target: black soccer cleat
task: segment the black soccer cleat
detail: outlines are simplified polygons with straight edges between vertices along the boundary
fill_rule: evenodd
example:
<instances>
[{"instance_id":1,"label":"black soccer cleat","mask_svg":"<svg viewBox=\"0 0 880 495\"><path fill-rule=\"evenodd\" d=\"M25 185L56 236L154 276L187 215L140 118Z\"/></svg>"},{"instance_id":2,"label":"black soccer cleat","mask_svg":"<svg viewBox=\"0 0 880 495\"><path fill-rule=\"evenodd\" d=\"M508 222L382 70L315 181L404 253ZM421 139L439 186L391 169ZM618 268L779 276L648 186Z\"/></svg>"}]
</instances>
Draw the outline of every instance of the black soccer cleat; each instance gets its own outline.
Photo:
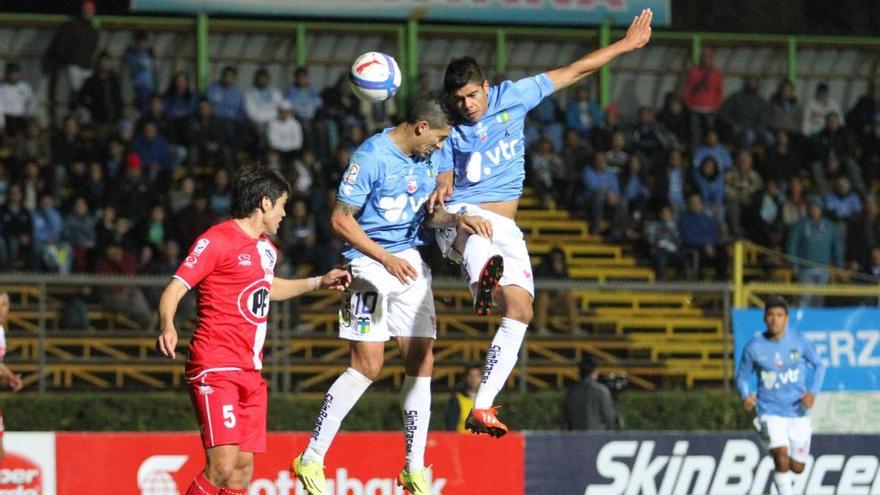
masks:
<instances>
[{"instance_id":1,"label":"black soccer cleat","mask_svg":"<svg viewBox=\"0 0 880 495\"><path fill-rule=\"evenodd\" d=\"M481 271L475 296L474 303L475 312L479 315L486 315L490 313L494 292L503 275L504 266L503 257L500 255L495 255L489 258Z\"/></svg>"}]
</instances>

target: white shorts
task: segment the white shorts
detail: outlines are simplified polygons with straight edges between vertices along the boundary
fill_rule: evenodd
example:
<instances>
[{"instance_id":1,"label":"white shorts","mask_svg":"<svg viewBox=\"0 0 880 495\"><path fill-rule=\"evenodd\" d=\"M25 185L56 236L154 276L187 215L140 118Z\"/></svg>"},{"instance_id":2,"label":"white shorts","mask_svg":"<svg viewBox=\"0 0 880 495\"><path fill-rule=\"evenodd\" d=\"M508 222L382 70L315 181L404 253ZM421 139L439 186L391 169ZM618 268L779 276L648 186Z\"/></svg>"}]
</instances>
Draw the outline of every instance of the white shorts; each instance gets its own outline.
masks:
<instances>
[{"instance_id":1,"label":"white shorts","mask_svg":"<svg viewBox=\"0 0 880 495\"><path fill-rule=\"evenodd\" d=\"M393 254L409 262L418 274L418 278L404 286L379 263L365 256L353 260L348 265L352 274L352 282L343 299L339 314L339 333L341 338L356 341L383 342L393 337L411 337L436 338L436 317L431 282L431 272L415 248Z\"/></svg>"},{"instance_id":2,"label":"white shorts","mask_svg":"<svg viewBox=\"0 0 880 495\"><path fill-rule=\"evenodd\" d=\"M446 210L452 213L464 213L475 216L479 216L491 222L493 230L492 245L493 251L489 253L487 257L499 254L504 258L504 273L498 285L502 286L513 285L523 288L534 298L534 281L530 258L524 236L522 232L513 220L475 205L459 203L452 205L447 205ZM436 237L441 250L448 258L455 237L454 233L455 229L441 229ZM469 284L472 289L479 278L479 274L483 267L472 267L464 266L468 278Z\"/></svg>"},{"instance_id":3,"label":"white shorts","mask_svg":"<svg viewBox=\"0 0 880 495\"><path fill-rule=\"evenodd\" d=\"M809 416L795 417L786 417L766 414L759 417L763 428L769 438L769 449L784 447L788 448L789 457L800 463L806 463L808 459L810 448L812 429Z\"/></svg>"}]
</instances>

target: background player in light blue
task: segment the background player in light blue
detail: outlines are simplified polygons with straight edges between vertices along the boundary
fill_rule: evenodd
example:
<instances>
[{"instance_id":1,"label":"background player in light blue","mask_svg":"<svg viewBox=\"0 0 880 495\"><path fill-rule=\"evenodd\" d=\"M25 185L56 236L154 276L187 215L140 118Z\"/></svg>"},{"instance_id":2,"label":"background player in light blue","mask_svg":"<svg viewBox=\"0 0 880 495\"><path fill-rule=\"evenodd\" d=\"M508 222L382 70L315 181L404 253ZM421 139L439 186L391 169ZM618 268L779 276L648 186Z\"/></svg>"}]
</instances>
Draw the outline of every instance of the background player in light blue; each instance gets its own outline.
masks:
<instances>
[{"instance_id":1,"label":"background player in light blue","mask_svg":"<svg viewBox=\"0 0 880 495\"><path fill-rule=\"evenodd\" d=\"M529 256L523 234L514 222L524 178L524 120L526 113L554 91L566 88L588 76L618 56L643 46L650 40L652 12L646 8L633 22L622 40L590 53L566 66L515 82L507 81L491 88L477 62L469 57L453 60L446 69L444 87L460 114L460 123L454 127L445 147L439 152L439 174L437 188L429 200L429 212L437 205L451 211L481 216L493 223L493 239L458 236L459 242L453 244L455 233L448 230L437 236L442 250L450 257L461 256L478 314L487 314L494 304L503 314L501 324L487 353L482 382L466 425L472 431L501 437L508 428L498 420L493 403L515 365L521 343L533 313L534 284Z\"/></svg>"},{"instance_id":2,"label":"background player in light blue","mask_svg":"<svg viewBox=\"0 0 880 495\"><path fill-rule=\"evenodd\" d=\"M808 458L812 431L809 417L809 413L821 388L825 369L811 342L799 331L787 329L789 317L787 302L779 297L770 297L765 304L764 316L766 330L752 338L744 348L736 374L736 383L746 411L757 409L756 424L769 439L769 448L775 464L774 482L780 495L792 495L792 473L802 473ZM750 381L757 377L757 394L750 391ZM812 382L807 386L808 366L814 368Z\"/></svg>"},{"instance_id":3,"label":"background player in light blue","mask_svg":"<svg viewBox=\"0 0 880 495\"><path fill-rule=\"evenodd\" d=\"M436 166L429 160L433 151L441 147L450 130L442 99L439 95L418 97L411 105L408 121L370 137L354 152L338 189L337 204L331 216L332 229L346 241L345 255L353 279L340 311L339 326L340 337L350 341L350 366L334 383L326 394L310 441L304 453L294 459L292 468L310 495L326 494L323 459L344 418L380 372L383 365L385 342L393 336L397 340L406 370L401 403L406 434L405 465L398 478L400 484L412 495L430 495L429 477L424 466L424 454L430 417L433 344L436 334L436 320L431 284L431 274L416 248L425 243L423 224L430 227L454 227L463 232L491 238L491 224L479 217L452 214L440 209L426 217L424 205L436 184Z\"/></svg>"}]
</instances>

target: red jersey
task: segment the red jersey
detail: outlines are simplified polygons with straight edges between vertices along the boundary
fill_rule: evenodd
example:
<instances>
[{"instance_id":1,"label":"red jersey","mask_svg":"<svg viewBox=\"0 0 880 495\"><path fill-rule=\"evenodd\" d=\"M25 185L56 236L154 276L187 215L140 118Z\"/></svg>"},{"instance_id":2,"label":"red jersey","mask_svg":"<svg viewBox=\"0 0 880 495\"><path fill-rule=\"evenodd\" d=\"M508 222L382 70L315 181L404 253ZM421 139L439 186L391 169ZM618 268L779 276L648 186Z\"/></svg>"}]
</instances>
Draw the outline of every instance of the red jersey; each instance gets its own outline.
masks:
<instances>
[{"instance_id":1,"label":"red jersey","mask_svg":"<svg viewBox=\"0 0 880 495\"><path fill-rule=\"evenodd\" d=\"M268 318L270 290L278 251L266 235L256 239L247 234L234 221L230 220L214 226L198 238L174 276L190 288L198 286L198 325L189 346L186 376L191 378L209 370L260 370Z\"/></svg>"}]
</instances>

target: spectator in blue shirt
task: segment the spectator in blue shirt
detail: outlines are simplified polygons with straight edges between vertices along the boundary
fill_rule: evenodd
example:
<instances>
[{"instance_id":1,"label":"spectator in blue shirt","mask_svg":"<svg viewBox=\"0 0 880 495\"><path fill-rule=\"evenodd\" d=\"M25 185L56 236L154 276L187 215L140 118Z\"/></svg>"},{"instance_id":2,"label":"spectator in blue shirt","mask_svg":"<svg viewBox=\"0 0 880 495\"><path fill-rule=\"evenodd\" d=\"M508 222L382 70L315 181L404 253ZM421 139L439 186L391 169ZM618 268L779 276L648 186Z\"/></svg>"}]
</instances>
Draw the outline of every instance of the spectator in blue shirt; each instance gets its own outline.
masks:
<instances>
[{"instance_id":1,"label":"spectator in blue shirt","mask_svg":"<svg viewBox=\"0 0 880 495\"><path fill-rule=\"evenodd\" d=\"M165 184L165 180L170 179L172 169L176 165L173 161L173 157L170 146L165 138L159 134L158 129L155 123L149 121L144 123L142 132L135 136L132 147L134 152L138 154L142 163L146 169L148 180L153 183Z\"/></svg>"},{"instance_id":2,"label":"spectator in blue shirt","mask_svg":"<svg viewBox=\"0 0 880 495\"><path fill-rule=\"evenodd\" d=\"M586 168L583 174L583 182L585 186L585 191L581 202L587 209L591 234L599 234L602 220L604 219L606 207L613 209L610 231L611 240L620 240L625 232L628 216L626 200L623 200L617 176L608 169L606 158L603 154L596 154L592 166Z\"/></svg>"},{"instance_id":3,"label":"spectator in blue shirt","mask_svg":"<svg viewBox=\"0 0 880 495\"><path fill-rule=\"evenodd\" d=\"M703 210L720 222L724 222L724 176L720 171L716 160L711 156L706 156L695 172L694 177L694 181L703 203Z\"/></svg>"},{"instance_id":4,"label":"spectator in blue shirt","mask_svg":"<svg viewBox=\"0 0 880 495\"><path fill-rule=\"evenodd\" d=\"M127 48L123 56L129 79L134 90L136 107L141 111L145 110L150 97L156 94L158 87L155 57L146 32L142 31L137 31L134 36L134 44Z\"/></svg>"},{"instance_id":5,"label":"spectator in blue shirt","mask_svg":"<svg viewBox=\"0 0 880 495\"><path fill-rule=\"evenodd\" d=\"M688 211L682 214L679 219L679 231L684 253L691 264L692 274L699 277L702 267L708 263L714 267L716 279L721 280L726 279L727 263L727 254L722 242L717 220L703 210L703 204L700 194L694 193L688 197Z\"/></svg>"},{"instance_id":6,"label":"spectator in blue shirt","mask_svg":"<svg viewBox=\"0 0 880 495\"><path fill-rule=\"evenodd\" d=\"M830 192L826 194L824 199L827 211L831 219L840 222L847 222L854 216L862 211L862 202L857 193L852 190L852 186L846 177L841 177L836 180L834 187L834 192Z\"/></svg>"},{"instance_id":7,"label":"spectator in blue shirt","mask_svg":"<svg viewBox=\"0 0 880 495\"><path fill-rule=\"evenodd\" d=\"M797 273L799 282L803 283L824 285L828 283L830 279L829 266L841 267L843 263L843 247L837 227L833 222L823 216L823 202L820 196L813 195L808 198L808 217L796 223L789 234L787 250L789 255L799 259L794 262L793 269ZM817 305L822 306L822 296L812 296L806 295L801 300L801 306Z\"/></svg>"},{"instance_id":8,"label":"spectator in blue shirt","mask_svg":"<svg viewBox=\"0 0 880 495\"><path fill-rule=\"evenodd\" d=\"M570 128L575 129L582 138L588 140L593 129L602 125L604 121L604 116L598 102L590 99L589 88L583 84L576 89L575 96L568 104L565 115L567 124Z\"/></svg>"},{"instance_id":9,"label":"spectator in blue shirt","mask_svg":"<svg viewBox=\"0 0 880 495\"><path fill-rule=\"evenodd\" d=\"M32 268L37 270L46 269L50 271L66 273L69 269L70 255L69 250L63 254L61 243L64 222L60 211L56 208L54 195L47 193L40 194L39 206L35 208L32 215L33 221L33 233L34 251L39 258L32 261Z\"/></svg>"},{"instance_id":10,"label":"spectator in blue shirt","mask_svg":"<svg viewBox=\"0 0 880 495\"><path fill-rule=\"evenodd\" d=\"M710 156L714 158L722 174L733 167L733 158L729 151L724 145L719 142L718 132L713 129L708 129L705 134L705 141L694 150L693 161L693 165L695 168L700 166L706 157Z\"/></svg>"},{"instance_id":11,"label":"spectator in blue shirt","mask_svg":"<svg viewBox=\"0 0 880 495\"><path fill-rule=\"evenodd\" d=\"M294 74L294 84L284 93L284 99L290 102L293 106L294 115L302 126L304 146L312 149L315 145L315 122L318 111L323 106L323 101L318 90L311 85L308 70L304 67L298 67Z\"/></svg>"},{"instance_id":12,"label":"spectator in blue shirt","mask_svg":"<svg viewBox=\"0 0 880 495\"><path fill-rule=\"evenodd\" d=\"M245 118L244 95L241 89L237 84L237 78L238 72L234 67L228 66L223 69L220 80L210 85L206 91L205 95L212 105L214 115L219 119L235 121Z\"/></svg>"},{"instance_id":13,"label":"spectator in blue shirt","mask_svg":"<svg viewBox=\"0 0 880 495\"><path fill-rule=\"evenodd\" d=\"M176 143L187 145L192 144L192 134L189 126L195 114L197 102L197 97L191 86L188 74L184 72L176 72L172 78L164 95L164 105L167 119L171 122L172 131L169 137Z\"/></svg>"}]
</instances>

